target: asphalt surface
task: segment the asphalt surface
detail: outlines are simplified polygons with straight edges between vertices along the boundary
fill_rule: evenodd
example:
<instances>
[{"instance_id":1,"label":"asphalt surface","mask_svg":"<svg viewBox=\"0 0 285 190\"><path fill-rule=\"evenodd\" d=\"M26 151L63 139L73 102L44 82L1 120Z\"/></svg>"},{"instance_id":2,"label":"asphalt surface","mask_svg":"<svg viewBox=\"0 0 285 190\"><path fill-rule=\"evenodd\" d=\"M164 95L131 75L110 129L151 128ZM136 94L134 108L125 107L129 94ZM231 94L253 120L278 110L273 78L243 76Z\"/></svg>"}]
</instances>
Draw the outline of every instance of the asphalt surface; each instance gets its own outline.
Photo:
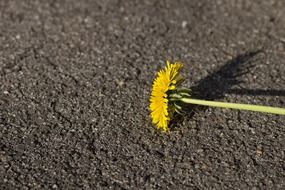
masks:
<instances>
[{"instance_id":1,"label":"asphalt surface","mask_svg":"<svg viewBox=\"0 0 285 190\"><path fill-rule=\"evenodd\" d=\"M185 63L183 74L186 79L184 86L193 88L193 96L205 99L285 107L285 1L208 0L143 0L88 0L49 0L0 0L0 189L188 189L285 189L285 117L274 115L223 109L188 106L183 116L177 116L171 127L171 132L167 134L161 132L152 125L148 107L152 82L156 72L164 66L167 59L174 61L179 60Z\"/></svg>"}]
</instances>

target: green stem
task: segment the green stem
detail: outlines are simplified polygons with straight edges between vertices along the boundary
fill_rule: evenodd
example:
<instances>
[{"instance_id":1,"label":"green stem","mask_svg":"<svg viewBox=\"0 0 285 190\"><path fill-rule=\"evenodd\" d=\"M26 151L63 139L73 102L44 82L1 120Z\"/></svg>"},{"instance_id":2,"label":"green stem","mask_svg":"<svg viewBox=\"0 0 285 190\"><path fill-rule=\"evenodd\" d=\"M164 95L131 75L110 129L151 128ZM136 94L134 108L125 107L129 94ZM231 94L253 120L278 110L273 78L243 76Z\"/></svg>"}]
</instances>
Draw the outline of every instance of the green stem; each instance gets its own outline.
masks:
<instances>
[{"instance_id":1,"label":"green stem","mask_svg":"<svg viewBox=\"0 0 285 190\"><path fill-rule=\"evenodd\" d=\"M180 100L185 103L195 104L200 105L217 107L228 108L244 110L247 110L261 112L270 113L274 114L285 115L285 109L283 108L273 107L265 106L253 105L247 104L231 103L221 102L211 101L201 100L189 98L181 98Z\"/></svg>"}]
</instances>

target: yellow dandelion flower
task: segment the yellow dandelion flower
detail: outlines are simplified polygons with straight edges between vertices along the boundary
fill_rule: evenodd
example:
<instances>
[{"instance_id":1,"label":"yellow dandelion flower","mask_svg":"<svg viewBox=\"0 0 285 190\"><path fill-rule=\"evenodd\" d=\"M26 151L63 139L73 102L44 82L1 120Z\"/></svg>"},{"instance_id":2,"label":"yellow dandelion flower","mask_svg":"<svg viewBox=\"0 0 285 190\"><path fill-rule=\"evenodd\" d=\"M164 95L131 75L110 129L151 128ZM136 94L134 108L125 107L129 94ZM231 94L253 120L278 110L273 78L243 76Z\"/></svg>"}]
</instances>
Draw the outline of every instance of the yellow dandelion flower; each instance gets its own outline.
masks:
<instances>
[{"instance_id":1,"label":"yellow dandelion flower","mask_svg":"<svg viewBox=\"0 0 285 190\"><path fill-rule=\"evenodd\" d=\"M215 107L236 109L253 111L269 113L274 114L285 115L285 109L283 108L265 106L245 104L233 103L212 101L195 99L190 96L191 89L179 88L184 78L179 74L183 66L182 64L177 62L172 64L168 60L165 68L158 72L156 79L154 80L153 87L150 100L150 107L152 120L155 125L159 128L166 132L169 131L168 126L170 121L173 116L174 112L180 113L181 109L182 109L179 103L184 103Z\"/></svg>"},{"instance_id":2,"label":"yellow dandelion flower","mask_svg":"<svg viewBox=\"0 0 285 190\"><path fill-rule=\"evenodd\" d=\"M169 102L168 96L170 91L176 90L178 85L179 85L183 78L179 73L183 66L181 63L175 63L171 64L168 60L167 65L163 70L159 71L155 80L154 80L152 92L150 100L150 105L151 115L153 123L157 125L157 127L162 129L164 132L168 131L168 125L173 113L173 110Z\"/></svg>"}]
</instances>

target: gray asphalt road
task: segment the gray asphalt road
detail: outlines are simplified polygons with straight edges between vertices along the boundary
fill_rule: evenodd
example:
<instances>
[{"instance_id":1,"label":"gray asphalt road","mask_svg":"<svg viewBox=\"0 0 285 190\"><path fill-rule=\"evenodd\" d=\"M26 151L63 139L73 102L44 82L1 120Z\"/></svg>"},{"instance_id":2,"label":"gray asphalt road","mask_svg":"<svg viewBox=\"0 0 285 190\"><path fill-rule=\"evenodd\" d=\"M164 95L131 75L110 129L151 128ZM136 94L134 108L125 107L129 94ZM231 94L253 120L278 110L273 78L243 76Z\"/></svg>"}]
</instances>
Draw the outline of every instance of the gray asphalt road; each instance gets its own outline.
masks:
<instances>
[{"instance_id":1,"label":"gray asphalt road","mask_svg":"<svg viewBox=\"0 0 285 190\"><path fill-rule=\"evenodd\" d=\"M285 117L267 114L212 108L188 107L183 116L178 117L171 127L171 131L168 135L159 131L152 125L148 110L151 87L156 72L164 66L166 60L179 60L185 63L183 74L186 78L184 85L193 89L195 97L207 99L285 107L285 1L262 1L162 0L96 0L69 1L47 0L0 0L0 189L189 189L285 189Z\"/></svg>"}]
</instances>

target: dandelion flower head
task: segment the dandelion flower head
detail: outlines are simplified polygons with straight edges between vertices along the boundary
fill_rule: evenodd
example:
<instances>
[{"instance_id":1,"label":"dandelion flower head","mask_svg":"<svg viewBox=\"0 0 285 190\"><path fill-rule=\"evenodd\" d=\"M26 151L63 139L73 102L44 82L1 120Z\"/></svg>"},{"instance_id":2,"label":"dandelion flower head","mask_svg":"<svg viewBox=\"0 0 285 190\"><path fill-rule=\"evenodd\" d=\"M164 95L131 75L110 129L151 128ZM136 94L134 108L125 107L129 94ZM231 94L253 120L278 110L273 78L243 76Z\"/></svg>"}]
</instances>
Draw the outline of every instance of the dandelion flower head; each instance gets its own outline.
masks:
<instances>
[{"instance_id":1,"label":"dandelion flower head","mask_svg":"<svg viewBox=\"0 0 285 190\"><path fill-rule=\"evenodd\" d=\"M161 129L165 132L169 130L168 127L169 122L174 112L174 110L172 106L169 101L169 95L171 91L175 91L180 84L182 82L183 78L180 74L180 70L181 70L183 66L180 62L170 63L168 60L165 68L158 72L157 76L153 83L153 86L150 101L150 105L151 115L153 123L157 125L157 127Z\"/></svg>"}]
</instances>

